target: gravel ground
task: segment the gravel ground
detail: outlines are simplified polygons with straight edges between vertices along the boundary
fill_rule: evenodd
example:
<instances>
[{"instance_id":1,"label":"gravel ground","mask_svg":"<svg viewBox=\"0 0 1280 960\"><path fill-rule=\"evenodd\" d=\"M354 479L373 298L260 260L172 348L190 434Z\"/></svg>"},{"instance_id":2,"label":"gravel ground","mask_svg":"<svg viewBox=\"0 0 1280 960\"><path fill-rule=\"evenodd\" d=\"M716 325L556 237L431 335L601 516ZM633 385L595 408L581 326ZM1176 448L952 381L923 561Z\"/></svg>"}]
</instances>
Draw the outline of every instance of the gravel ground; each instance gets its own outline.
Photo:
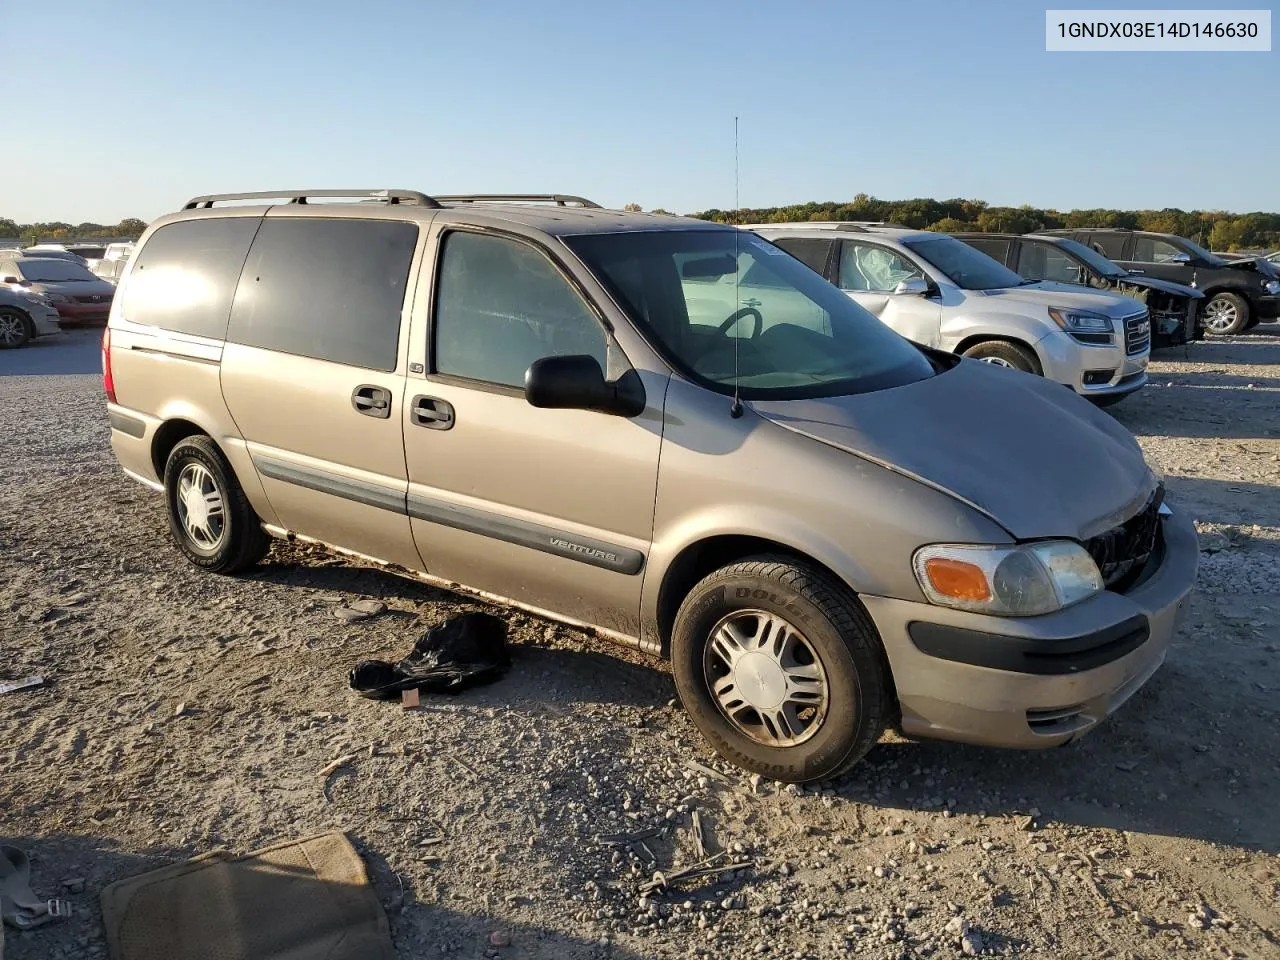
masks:
<instances>
[{"instance_id":1,"label":"gravel ground","mask_svg":"<svg viewBox=\"0 0 1280 960\"><path fill-rule=\"evenodd\" d=\"M400 656L420 630L476 603L281 543L254 575L232 580L198 573L170 546L160 499L120 475L110 453L91 330L0 356L0 681L38 672L54 678L51 688L0 698L0 837L33 853L37 893L73 899L76 915L29 933L8 932L7 960L106 956L96 897L106 883L223 845L238 852L330 829L347 830L366 857L401 957L618 958L709 956L917 958L982 953L1055 957L1280 956L1280 564L1280 325L1265 325L1252 334L1157 354L1151 386L1113 410L1167 475L1171 502L1196 516L1203 546L1199 589L1166 665L1115 718L1065 750L1022 754L887 737L851 775L816 790L758 783L714 758L677 706L663 665L529 616L508 613L516 666L501 683L408 710L351 696L344 675L357 659ZM646 881L699 860L691 823L696 811L710 850L752 867L644 895ZM387 613L345 624L334 610L361 597L385 600ZM352 758L328 777L317 771L343 756Z\"/></svg>"}]
</instances>

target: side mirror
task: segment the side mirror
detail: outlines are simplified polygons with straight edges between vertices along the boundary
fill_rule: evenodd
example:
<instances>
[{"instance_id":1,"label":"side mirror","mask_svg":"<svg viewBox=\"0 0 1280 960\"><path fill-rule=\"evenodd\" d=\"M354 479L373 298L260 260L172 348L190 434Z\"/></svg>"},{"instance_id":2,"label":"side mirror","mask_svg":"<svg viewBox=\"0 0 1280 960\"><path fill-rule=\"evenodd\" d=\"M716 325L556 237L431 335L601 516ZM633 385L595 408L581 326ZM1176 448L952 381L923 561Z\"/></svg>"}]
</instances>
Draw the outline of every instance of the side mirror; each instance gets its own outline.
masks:
<instances>
[{"instance_id":1,"label":"side mirror","mask_svg":"<svg viewBox=\"0 0 1280 960\"><path fill-rule=\"evenodd\" d=\"M1179 251L1170 256L1167 262L1176 263L1190 263L1192 259L1190 255L1185 252Z\"/></svg>"},{"instance_id":2,"label":"side mirror","mask_svg":"<svg viewBox=\"0 0 1280 960\"><path fill-rule=\"evenodd\" d=\"M525 374L525 394L527 402L534 407L553 409L584 409L624 417L635 417L645 409L645 396L642 383L634 370L630 370L613 383L607 382L596 358L584 355L543 357L533 362Z\"/></svg>"},{"instance_id":3,"label":"side mirror","mask_svg":"<svg viewBox=\"0 0 1280 960\"><path fill-rule=\"evenodd\" d=\"M15 276L5 276L3 279L3 283L8 284L13 284L22 285L23 281Z\"/></svg>"},{"instance_id":4,"label":"side mirror","mask_svg":"<svg viewBox=\"0 0 1280 960\"><path fill-rule=\"evenodd\" d=\"M918 277L910 277L899 282L892 292L897 295L906 295L923 296L927 294L929 290L929 285L927 281Z\"/></svg>"}]
</instances>

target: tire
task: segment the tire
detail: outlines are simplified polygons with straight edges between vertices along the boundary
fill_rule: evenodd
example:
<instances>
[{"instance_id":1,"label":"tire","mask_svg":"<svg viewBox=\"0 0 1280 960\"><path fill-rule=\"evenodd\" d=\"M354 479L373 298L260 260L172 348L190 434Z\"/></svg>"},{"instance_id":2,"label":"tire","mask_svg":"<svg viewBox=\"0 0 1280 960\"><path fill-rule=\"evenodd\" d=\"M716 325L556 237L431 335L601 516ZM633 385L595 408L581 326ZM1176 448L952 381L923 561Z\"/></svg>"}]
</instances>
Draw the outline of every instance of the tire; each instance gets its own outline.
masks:
<instances>
[{"instance_id":1,"label":"tire","mask_svg":"<svg viewBox=\"0 0 1280 960\"><path fill-rule=\"evenodd\" d=\"M1244 330L1249 325L1251 312L1248 302L1241 296L1224 290L1211 295L1205 302L1201 310L1201 322L1207 334L1220 336L1236 334Z\"/></svg>"},{"instance_id":2,"label":"tire","mask_svg":"<svg viewBox=\"0 0 1280 960\"><path fill-rule=\"evenodd\" d=\"M991 340L976 344L963 351L963 356L1000 366L1011 368L1037 375L1042 375L1042 369L1038 359L1033 351L1021 344L1003 340Z\"/></svg>"},{"instance_id":3,"label":"tire","mask_svg":"<svg viewBox=\"0 0 1280 960\"><path fill-rule=\"evenodd\" d=\"M271 541L246 497L223 453L208 436L196 435L180 441L170 453L163 473L170 530L179 548L192 564L215 573L234 574L254 565L265 555ZM182 492L193 484L205 495L187 499ZM221 507L217 512L210 510L211 494L216 495Z\"/></svg>"},{"instance_id":4,"label":"tire","mask_svg":"<svg viewBox=\"0 0 1280 960\"><path fill-rule=\"evenodd\" d=\"M700 581L683 600L674 623L671 646L673 675L680 698L691 719L720 756L747 770L775 780L799 783L833 778L855 765L874 745L896 714L888 664L873 623L853 594L819 570L798 560L761 555L721 568ZM805 679L804 709L796 710L783 731L748 704L748 685L756 697L783 697L784 709L774 713L775 720L785 713L790 694L778 686L784 661L787 669L822 679ZM773 665L758 673L755 666L726 668L725 646L752 658L747 664L759 664L762 656ZM780 658L753 644L763 638L786 638ZM742 639L753 620L759 628L736 647L722 639L726 632ZM824 684L825 699L816 699L815 691ZM744 695L736 697L740 680Z\"/></svg>"},{"instance_id":5,"label":"tire","mask_svg":"<svg viewBox=\"0 0 1280 960\"><path fill-rule=\"evenodd\" d=\"M25 345L34 337L34 329L29 317L23 311L10 307L1 307L0 312L0 349L16 349Z\"/></svg>"}]
</instances>

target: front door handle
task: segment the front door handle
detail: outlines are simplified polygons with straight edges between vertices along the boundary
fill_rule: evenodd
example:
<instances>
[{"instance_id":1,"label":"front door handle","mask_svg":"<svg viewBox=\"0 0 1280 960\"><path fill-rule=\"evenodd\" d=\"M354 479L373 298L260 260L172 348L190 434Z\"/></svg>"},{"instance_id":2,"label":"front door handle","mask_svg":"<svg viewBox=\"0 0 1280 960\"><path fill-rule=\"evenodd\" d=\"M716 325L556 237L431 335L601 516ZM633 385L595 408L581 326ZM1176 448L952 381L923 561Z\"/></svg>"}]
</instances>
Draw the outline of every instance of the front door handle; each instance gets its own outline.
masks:
<instances>
[{"instance_id":1,"label":"front door handle","mask_svg":"<svg viewBox=\"0 0 1280 960\"><path fill-rule=\"evenodd\" d=\"M762 305L762 301L756 298L749 297L740 300L740 303L744 306L752 308L756 308Z\"/></svg>"},{"instance_id":2,"label":"front door handle","mask_svg":"<svg viewBox=\"0 0 1280 960\"><path fill-rule=\"evenodd\" d=\"M374 385L364 384L357 387L351 395L351 402L354 409L360 414L380 419L388 419L391 414L391 390Z\"/></svg>"},{"instance_id":3,"label":"front door handle","mask_svg":"<svg viewBox=\"0 0 1280 960\"><path fill-rule=\"evenodd\" d=\"M432 429L443 430L449 430L454 424L454 407L445 400L428 396L418 395L413 398L411 409L411 418L414 424Z\"/></svg>"}]
</instances>

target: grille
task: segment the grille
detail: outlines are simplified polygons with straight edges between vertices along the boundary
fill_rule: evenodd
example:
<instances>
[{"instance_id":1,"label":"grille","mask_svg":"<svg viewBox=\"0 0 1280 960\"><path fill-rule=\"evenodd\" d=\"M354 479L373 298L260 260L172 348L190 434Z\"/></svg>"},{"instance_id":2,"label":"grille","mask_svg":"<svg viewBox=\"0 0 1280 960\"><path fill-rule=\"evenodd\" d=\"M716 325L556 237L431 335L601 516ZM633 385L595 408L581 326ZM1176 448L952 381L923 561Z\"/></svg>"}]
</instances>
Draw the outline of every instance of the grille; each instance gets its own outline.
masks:
<instances>
[{"instance_id":1,"label":"grille","mask_svg":"<svg viewBox=\"0 0 1280 960\"><path fill-rule=\"evenodd\" d=\"M111 302L111 295L85 295L83 296L76 296L73 298L76 302L88 304L98 304L109 305Z\"/></svg>"},{"instance_id":2,"label":"grille","mask_svg":"<svg viewBox=\"0 0 1280 960\"><path fill-rule=\"evenodd\" d=\"M1151 337L1151 321L1147 311L1124 318L1123 319L1125 334L1126 354L1131 355L1142 353L1149 348Z\"/></svg>"},{"instance_id":3,"label":"grille","mask_svg":"<svg viewBox=\"0 0 1280 960\"><path fill-rule=\"evenodd\" d=\"M1141 511L1122 524L1092 538L1084 545L1098 566L1107 589L1122 591L1138 576L1155 548L1159 527L1159 508L1163 500L1164 488L1160 485Z\"/></svg>"}]
</instances>

